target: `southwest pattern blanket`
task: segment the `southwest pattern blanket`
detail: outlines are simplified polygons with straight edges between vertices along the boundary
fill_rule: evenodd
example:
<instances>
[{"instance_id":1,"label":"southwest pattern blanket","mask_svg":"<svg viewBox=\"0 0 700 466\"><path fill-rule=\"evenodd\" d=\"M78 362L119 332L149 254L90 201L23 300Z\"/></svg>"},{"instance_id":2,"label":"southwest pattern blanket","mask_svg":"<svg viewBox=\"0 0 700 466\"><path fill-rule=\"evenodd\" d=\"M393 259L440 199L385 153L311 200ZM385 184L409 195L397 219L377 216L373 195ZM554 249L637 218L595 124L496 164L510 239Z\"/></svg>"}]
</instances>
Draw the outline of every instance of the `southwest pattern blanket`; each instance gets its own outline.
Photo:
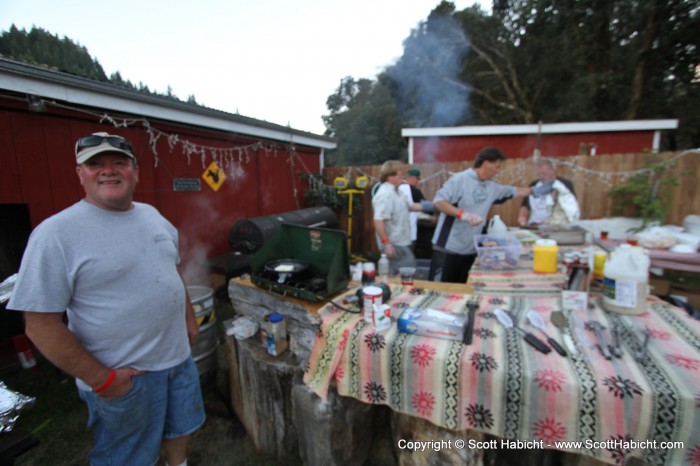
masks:
<instances>
[{"instance_id":1,"label":"southwest pattern blanket","mask_svg":"<svg viewBox=\"0 0 700 466\"><path fill-rule=\"evenodd\" d=\"M328 304L320 312L322 321L303 381L324 399L332 382L340 395L350 396L367 403L388 405L396 411L426 419L437 425L452 430L475 429L504 438L538 442L545 448L555 448L592 456L611 464L622 464L628 456L636 456L655 465L700 465L700 350L700 322L690 319L686 313L652 297L649 302L649 311L639 316L616 315L602 311L595 296L588 312L569 316L569 327L562 330L572 335L579 354L563 357L554 352L545 355L528 346L519 332L499 325L492 311L498 307L508 310L519 327L544 339L541 333L528 325L524 314L531 309L541 314L547 324L544 332L561 342L561 332L550 323L550 312L560 309L559 295L517 296L482 295L476 315L473 343L467 347L460 342L399 333L395 324L379 333L358 314L344 312ZM390 303L393 315L408 307L430 308L453 312L466 312L465 305L471 295L424 292L415 288L394 286ZM598 350L596 337L584 324L595 319L609 330L616 323L621 330L622 358L605 359ZM640 363L633 357L634 349L642 343L644 332L650 333L646 356ZM683 442L683 448L662 448L661 442ZM581 445L556 443L577 440ZM639 441L657 441L656 446Z\"/></svg>"}]
</instances>

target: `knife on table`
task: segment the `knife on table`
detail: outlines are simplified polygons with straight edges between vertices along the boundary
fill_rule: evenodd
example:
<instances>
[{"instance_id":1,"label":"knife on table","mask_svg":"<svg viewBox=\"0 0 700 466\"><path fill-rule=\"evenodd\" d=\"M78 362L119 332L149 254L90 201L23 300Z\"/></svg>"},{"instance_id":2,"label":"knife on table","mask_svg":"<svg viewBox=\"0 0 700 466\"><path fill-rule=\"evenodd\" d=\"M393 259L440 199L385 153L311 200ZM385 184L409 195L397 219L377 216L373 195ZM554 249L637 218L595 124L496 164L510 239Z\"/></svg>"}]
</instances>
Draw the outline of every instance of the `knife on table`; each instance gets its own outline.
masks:
<instances>
[{"instance_id":1,"label":"knife on table","mask_svg":"<svg viewBox=\"0 0 700 466\"><path fill-rule=\"evenodd\" d=\"M464 330L463 339L463 343L466 345L471 345L473 337L474 326L475 322L475 313L479 306L479 301L477 297L472 297L466 304L468 311L468 320L466 326Z\"/></svg>"},{"instance_id":2,"label":"knife on table","mask_svg":"<svg viewBox=\"0 0 700 466\"><path fill-rule=\"evenodd\" d=\"M591 319L588 323L589 328L593 330L599 343L599 348L603 356L608 360L612 359L612 354L610 353L609 346L602 332L603 328L599 322Z\"/></svg>"}]
</instances>

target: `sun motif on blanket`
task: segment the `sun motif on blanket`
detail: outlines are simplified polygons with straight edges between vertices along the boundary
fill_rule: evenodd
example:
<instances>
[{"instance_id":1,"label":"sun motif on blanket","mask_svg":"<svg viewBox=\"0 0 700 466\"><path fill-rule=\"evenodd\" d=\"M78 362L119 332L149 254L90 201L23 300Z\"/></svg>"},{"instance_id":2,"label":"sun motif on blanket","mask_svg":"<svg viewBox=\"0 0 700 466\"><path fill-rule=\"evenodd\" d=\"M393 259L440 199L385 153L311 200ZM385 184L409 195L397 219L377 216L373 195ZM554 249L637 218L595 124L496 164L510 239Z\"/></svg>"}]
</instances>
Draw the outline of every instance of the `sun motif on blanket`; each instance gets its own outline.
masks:
<instances>
[{"instance_id":1,"label":"sun motif on blanket","mask_svg":"<svg viewBox=\"0 0 700 466\"><path fill-rule=\"evenodd\" d=\"M385 345L385 341L384 336L378 333L371 333L366 335L364 341L365 343L372 352L375 353L383 349Z\"/></svg>"},{"instance_id":2,"label":"sun motif on blanket","mask_svg":"<svg viewBox=\"0 0 700 466\"><path fill-rule=\"evenodd\" d=\"M495 359L492 357L482 353L473 353L470 358L473 367L481 373L485 371L489 372L492 370L498 369L498 365Z\"/></svg>"},{"instance_id":3,"label":"sun motif on blanket","mask_svg":"<svg viewBox=\"0 0 700 466\"><path fill-rule=\"evenodd\" d=\"M496 336L495 332L489 329L485 328L478 328L474 330L475 335L478 335L480 338L485 340L489 338L495 338Z\"/></svg>"},{"instance_id":4,"label":"sun motif on blanket","mask_svg":"<svg viewBox=\"0 0 700 466\"><path fill-rule=\"evenodd\" d=\"M603 379L603 385L607 386L610 391L617 397L621 399L625 398L627 396L633 398L635 394L640 395L642 394L642 388L632 380L623 378L619 376L612 376Z\"/></svg>"},{"instance_id":5,"label":"sun motif on blanket","mask_svg":"<svg viewBox=\"0 0 700 466\"><path fill-rule=\"evenodd\" d=\"M493 417L490 411L480 404L473 404L468 406L466 410L465 415L467 419L471 426L479 428L491 428L493 425Z\"/></svg>"},{"instance_id":6,"label":"sun motif on blanket","mask_svg":"<svg viewBox=\"0 0 700 466\"><path fill-rule=\"evenodd\" d=\"M535 376L533 380L538 383L539 387L544 389L549 392L554 392L561 391L562 385L566 379L562 373L558 371L550 369L540 369L535 372Z\"/></svg>"},{"instance_id":7,"label":"sun motif on blanket","mask_svg":"<svg viewBox=\"0 0 700 466\"><path fill-rule=\"evenodd\" d=\"M535 437L544 440L547 444L552 444L557 441L561 441L565 439L567 432L566 426L552 418L545 418L537 421L534 425L533 433Z\"/></svg>"},{"instance_id":8,"label":"sun motif on blanket","mask_svg":"<svg viewBox=\"0 0 700 466\"><path fill-rule=\"evenodd\" d=\"M700 366L700 361L696 359L686 357L681 355L675 354L667 354L666 359L673 364L679 367L692 370L697 370Z\"/></svg>"},{"instance_id":9,"label":"sun motif on blanket","mask_svg":"<svg viewBox=\"0 0 700 466\"><path fill-rule=\"evenodd\" d=\"M689 464L694 465L700 465L700 445L697 445L690 449L689 449L687 457L688 461Z\"/></svg>"},{"instance_id":10,"label":"sun motif on blanket","mask_svg":"<svg viewBox=\"0 0 700 466\"><path fill-rule=\"evenodd\" d=\"M648 328L647 331L649 334L651 338L659 340L666 341L670 340L672 338L672 334L671 333L666 331Z\"/></svg>"},{"instance_id":11,"label":"sun motif on blanket","mask_svg":"<svg viewBox=\"0 0 700 466\"><path fill-rule=\"evenodd\" d=\"M340 381L344 378L345 374L343 367L339 366L336 370L334 374L336 381Z\"/></svg>"},{"instance_id":12,"label":"sun motif on blanket","mask_svg":"<svg viewBox=\"0 0 700 466\"><path fill-rule=\"evenodd\" d=\"M412 400L412 406L416 412L422 416L430 416L432 412L435 403L435 399L434 395L428 392L422 391L413 395Z\"/></svg>"},{"instance_id":13,"label":"sun motif on blanket","mask_svg":"<svg viewBox=\"0 0 700 466\"><path fill-rule=\"evenodd\" d=\"M627 448L607 448L613 458L617 464L624 464L627 457L631 450ZM634 439L628 434L624 436L621 435L608 437L612 445L619 445L628 444Z\"/></svg>"},{"instance_id":14,"label":"sun motif on blanket","mask_svg":"<svg viewBox=\"0 0 700 466\"><path fill-rule=\"evenodd\" d=\"M368 398L371 403L378 403L384 401L386 398L386 391L382 385L374 382L367 382L364 387L365 396Z\"/></svg>"},{"instance_id":15,"label":"sun motif on blanket","mask_svg":"<svg viewBox=\"0 0 700 466\"><path fill-rule=\"evenodd\" d=\"M433 359L436 353L436 350L433 346L426 344L415 345L411 350L411 356L413 363L422 367L427 367Z\"/></svg>"}]
</instances>

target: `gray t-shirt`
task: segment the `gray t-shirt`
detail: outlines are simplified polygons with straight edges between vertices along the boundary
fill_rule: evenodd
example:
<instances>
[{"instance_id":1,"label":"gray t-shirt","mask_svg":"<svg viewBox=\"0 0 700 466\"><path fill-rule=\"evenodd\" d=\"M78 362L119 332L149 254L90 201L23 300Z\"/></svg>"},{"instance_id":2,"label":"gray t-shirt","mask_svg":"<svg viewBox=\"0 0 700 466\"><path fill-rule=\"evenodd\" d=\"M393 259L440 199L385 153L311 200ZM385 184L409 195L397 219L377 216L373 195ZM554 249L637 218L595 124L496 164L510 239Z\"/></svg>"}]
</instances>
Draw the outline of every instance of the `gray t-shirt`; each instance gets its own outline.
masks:
<instances>
[{"instance_id":1,"label":"gray t-shirt","mask_svg":"<svg viewBox=\"0 0 700 466\"><path fill-rule=\"evenodd\" d=\"M91 355L110 368L129 367L141 370L163 370L174 366L185 360L191 353L185 322L185 288L176 267L178 262L178 235L176 229L150 205L134 202L134 208L125 212L107 211L83 200L44 221L31 233L8 309L42 312L67 312L69 328Z\"/></svg>"},{"instance_id":2,"label":"gray t-shirt","mask_svg":"<svg viewBox=\"0 0 700 466\"><path fill-rule=\"evenodd\" d=\"M451 176L439 190L434 198L433 203L444 200L462 210L480 215L485 220L492 205L497 201L516 196L517 192L515 187L502 185L489 180L480 180L475 170L470 168ZM475 254L474 236L482 231L484 224L472 226L455 218L444 246L437 244L447 216L441 212L432 241L435 249L457 254Z\"/></svg>"}]
</instances>

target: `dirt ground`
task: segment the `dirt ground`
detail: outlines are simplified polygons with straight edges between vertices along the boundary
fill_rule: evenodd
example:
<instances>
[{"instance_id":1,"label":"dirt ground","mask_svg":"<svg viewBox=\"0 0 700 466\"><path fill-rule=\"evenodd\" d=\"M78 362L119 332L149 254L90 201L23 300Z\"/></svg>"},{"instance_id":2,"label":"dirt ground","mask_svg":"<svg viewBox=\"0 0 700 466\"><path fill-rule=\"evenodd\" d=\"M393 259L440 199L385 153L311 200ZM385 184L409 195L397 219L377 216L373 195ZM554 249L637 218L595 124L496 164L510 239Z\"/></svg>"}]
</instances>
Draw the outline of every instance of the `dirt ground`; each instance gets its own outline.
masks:
<instances>
[{"instance_id":1,"label":"dirt ground","mask_svg":"<svg viewBox=\"0 0 700 466\"><path fill-rule=\"evenodd\" d=\"M15 459L15 466L80 466L89 464L88 455L93 442L92 433L85 426L87 416L84 404L78 397L74 381L42 358L38 358L37 370L24 370L18 364L6 366L0 369L0 379L12 390L37 399L33 407L22 410L15 429L30 432L40 443ZM226 354L225 345L220 344L217 351L218 367L216 374L211 373L201 379L207 419L204 427L194 434L190 447L188 462L190 466L246 465L260 466L277 464L272 460L256 453L242 426L230 408ZM232 316L232 311L225 301L217 300L216 311L221 332L221 323Z\"/></svg>"}]
</instances>

